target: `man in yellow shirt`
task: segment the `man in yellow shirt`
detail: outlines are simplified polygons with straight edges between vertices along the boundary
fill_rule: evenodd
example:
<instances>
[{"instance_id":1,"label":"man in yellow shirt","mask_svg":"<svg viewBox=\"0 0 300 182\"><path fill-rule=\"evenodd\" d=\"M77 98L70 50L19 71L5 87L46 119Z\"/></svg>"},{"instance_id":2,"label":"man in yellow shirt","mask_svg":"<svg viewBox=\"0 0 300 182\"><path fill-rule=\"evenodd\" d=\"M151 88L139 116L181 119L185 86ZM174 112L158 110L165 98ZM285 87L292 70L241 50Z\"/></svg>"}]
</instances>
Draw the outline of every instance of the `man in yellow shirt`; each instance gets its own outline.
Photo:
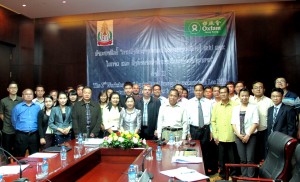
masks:
<instances>
[{"instance_id":1,"label":"man in yellow shirt","mask_svg":"<svg viewBox=\"0 0 300 182\"><path fill-rule=\"evenodd\" d=\"M220 177L224 179L225 177L225 163L236 163L235 153L236 148L235 143L235 137L234 132L231 125L232 110L235 105L239 104L229 99L229 89L226 87L221 87L220 92L221 102L216 103L212 111L212 116L211 120L213 137L215 142L218 146L219 152L219 160L220 174L219 172ZM233 175L237 174L236 168L235 170L234 167L231 171L231 175Z\"/></svg>"}]
</instances>

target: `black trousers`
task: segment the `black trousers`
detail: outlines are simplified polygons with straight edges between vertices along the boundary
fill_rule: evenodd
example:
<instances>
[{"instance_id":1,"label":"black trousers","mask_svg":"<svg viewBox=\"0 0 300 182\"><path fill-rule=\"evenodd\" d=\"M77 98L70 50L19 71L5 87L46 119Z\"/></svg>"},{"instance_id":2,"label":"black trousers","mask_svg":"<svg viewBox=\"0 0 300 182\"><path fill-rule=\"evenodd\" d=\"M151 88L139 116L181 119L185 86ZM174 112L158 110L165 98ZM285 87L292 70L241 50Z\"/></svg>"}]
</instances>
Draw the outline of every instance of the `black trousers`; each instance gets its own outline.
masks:
<instances>
[{"instance_id":1,"label":"black trousers","mask_svg":"<svg viewBox=\"0 0 300 182\"><path fill-rule=\"evenodd\" d=\"M15 136L17 135L13 134L7 134L3 132L2 133L2 147L13 155L15 155L14 150Z\"/></svg>"},{"instance_id":2,"label":"black trousers","mask_svg":"<svg viewBox=\"0 0 300 182\"><path fill-rule=\"evenodd\" d=\"M35 153L39 151L39 136L37 131L33 133L29 134L23 133L25 132L16 131L15 149L15 152L17 157L25 157L26 152L27 148L29 150L29 154L31 154Z\"/></svg>"},{"instance_id":3,"label":"black trousers","mask_svg":"<svg viewBox=\"0 0 300 182\"><path fill-rule=\"evenodd\" d=\"M208 174L208 167L210 163L208 153L209 144L210 140L210 130L209 125L205 125L205 126L201 128L190 125L190 133L193 140L200 140L201 147L203 158L204 166L206 174Z\"/></svg>"},{"instance_id":4,"label":"black trousers","mask_svg":"<svg viewBox=\"0 0 300 182\"><path fill-rule=\"evenodd\" d=\"M255 159L255 163L259 163L261 161L265 159L266 155L266 151L267 135L267 128L266 130L260 131L257 132L256 139L256 150Z\"/></svg>"},{"instance_id":5,"label":"black trousers","mask_svg":"<svg viewBox=\"0 0 300 182\"><path fill-rule=\"evenodd\" d=\"M156 139L154 137L154 130L152 130L148 127L146 126L142 126L141 129L140 134L140 138L142 138L148 140L152 140Z\"/></svg>"},{"instance_id":6,"label":"black trousers","mask_svg":"<svg viewBox=\"0 0 300 182\"><path fill-rule=\"evenodd\" d=\"M237 160L235 155L236 155L237 152L234 150L236 150L236 146L235 142L219 142L218 146L219 152L219 162L220 174L219 172L220 177L225 178L225 164L228 163L236 163ZM238 175L238 169L236 168L231 168L230 176L231 175Z\"/></svg>"}]
</instances>

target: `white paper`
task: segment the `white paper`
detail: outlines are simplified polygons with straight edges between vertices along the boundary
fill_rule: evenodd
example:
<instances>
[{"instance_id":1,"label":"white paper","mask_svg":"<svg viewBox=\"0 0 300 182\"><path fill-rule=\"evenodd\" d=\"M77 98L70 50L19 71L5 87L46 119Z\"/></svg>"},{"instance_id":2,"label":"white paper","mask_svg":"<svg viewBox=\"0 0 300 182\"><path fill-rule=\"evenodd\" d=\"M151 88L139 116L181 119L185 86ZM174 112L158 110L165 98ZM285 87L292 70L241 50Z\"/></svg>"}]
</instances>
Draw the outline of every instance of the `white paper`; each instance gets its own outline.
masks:
<instances>
[{"instance_id":1,"label":"white paper","mask_svg":"<svg viewBox=\"0 0 300 182\"><path fill-rule=\"evenodd\" d=\"M20 166L18 165L10 165L8 166L1 166L0 169L0 174L6 175L17 174L20 172ZM22 171L30 165L28 164L24 165L21 165L21 167Z\"/></svg>"},{"instance_id":2,"label":"white paper","mask_svg":"<svg viewBox=\"0 0 300 182\"><path fill-rule=\"evenodd\" d=\"M57 153L48 153L38 152L36 153L35 153L31 155L28 156L28 158L52 158L56 156L57 155L59 154Z\"/></svg>"},{"instance_id":3,"label":"white paper","mask_svg":"<svg viewBox=\"0 0 300 182\"><path fill-rule=\"evenodd\" d=\"M204 175L193 169L190 169L186 167L181 167L179 168L170 170L162 171L161 172L161 173L170 177L175 177L180 180L183 181L196 181L206 179L210 178L209 177Z\"/></svg>"},{"instance_id":4,"label":"white paper","mask_svg":"<svg viewBox=\"0 0 300 182\"><path fill-rule=\"evenodd\" d=\"M202 163L203 161L202 157L188 156L176 156L172 157L172 162L183 163Z\"/></svg>"},{"instance_id":5,"label":"white paper","mask_svg":"<svg viewBox=\"0 0 300 182\"><path fill-rule=\"evenodd\" d=\"M87 138L84 142L83 140L83 144L86 145L99 145L103 143L103 139L97 138Z\"/></svg>"}]
</instances>

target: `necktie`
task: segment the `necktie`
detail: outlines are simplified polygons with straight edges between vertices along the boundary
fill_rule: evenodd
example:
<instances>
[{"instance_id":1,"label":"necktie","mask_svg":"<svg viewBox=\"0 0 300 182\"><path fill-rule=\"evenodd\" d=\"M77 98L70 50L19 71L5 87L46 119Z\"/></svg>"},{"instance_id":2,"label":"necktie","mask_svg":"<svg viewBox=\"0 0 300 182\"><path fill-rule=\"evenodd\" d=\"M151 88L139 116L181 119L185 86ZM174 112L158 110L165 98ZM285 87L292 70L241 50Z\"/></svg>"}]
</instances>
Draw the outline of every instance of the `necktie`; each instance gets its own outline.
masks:
<instances>
[{"instance_id":1,"label":"necktie","mask_svg":"<svg viewBox=\"0 0 300 182\"><path fill-rule=\"evenodd\" d=\"M273 120L271 132L273 132L273 130L275 123L277 115L277 112L278 108L276 107L274 107L273 114Z\"/></svg>"},{"instance_id":2,"label":"necktie","mask_svg":"<svg viewBox=\"0 0 300 182\"><path fill-rule=\"evenodd\" d=\"M148 126L148 102L144 102L143 118L143 126Z\"/></svg>"},{"instance_id":3,"label":"necktie","mask_svg":"<svg viewBox=\"0 0 300 182\"><path fill-rule=\"evenodd\" d=\"M86 105L86 121L87 127L86 125L87 129L87 134L89 137L90 131L89 132L90 127L91 119L91 114L89 104L88 102Z\"/></svg>"},{"instance_id":4,"label":"necktie","mask_svg":"<svg viewBox=\"0 0 300 182\"><path fill-rule=\"evenodd\" d=\"M204 121L202 108L200 100L198 102L198 116L199 126L201 129L204 125Z\"/></svg>"}]
</instances>

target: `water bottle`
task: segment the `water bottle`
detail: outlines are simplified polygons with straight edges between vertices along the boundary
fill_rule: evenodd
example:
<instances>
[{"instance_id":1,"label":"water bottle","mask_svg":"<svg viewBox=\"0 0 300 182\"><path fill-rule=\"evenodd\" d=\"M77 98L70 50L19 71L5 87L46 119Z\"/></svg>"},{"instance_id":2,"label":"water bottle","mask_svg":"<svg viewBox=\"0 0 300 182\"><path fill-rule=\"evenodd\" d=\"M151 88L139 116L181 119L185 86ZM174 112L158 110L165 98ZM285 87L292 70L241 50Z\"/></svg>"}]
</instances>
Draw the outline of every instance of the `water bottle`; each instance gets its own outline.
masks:
<instances>
[{"instance_id":1,"label":"water bottle","mask_svg":"<svg viewBox=\"0 0 300 182\"><path fill-rule=\"evenodd\" d=\"M136 182L136 172L134 168L134 165L130 165L130 167L128 171L128 182Z\"/></svg>"},{"instance_id":2,"label":"water bottle","mask_svg":"<svg viewBox=\"0 0 300 182\"><path fill-rule=\"evenodd\" d=\"M65 146L61 146L61 149L60 154L61 160L67 160L67 152Z\"/></svg>"},{"instance_id":3,"label":"water bottle","mask_svg":"<svg viewBox=\"0 0 300 182\"><path fill-rule=\"evenodd\" d=\"M4 175L0 174L0 182L5 182L5 179L4 181L3 176Z\"/></svg>"},{"instance_id":4,"label":"water bottle","mask_svg":"<svg viewBox=\"0 0 300 182\"><path fill-rule=\"evenodd\" d=\"M170 145L174 145L174 138L173 133L170 133L169 136L169 143Z\"/></svg>"},{"instance_id":5,"label":"water bottle","mask_svg":"<svg viewBox=\"0 0 300 182\"><path fill-rule=\"evenodd\" d=\"M47 176L48 175L48 171L49 165L47 159L48 158L43 158L42 168L42 172L44 176Z\"/></svg>"},{"instance_id":6,"label":"water bottle","mask_svg":"<svg viewBox=\"0 0 300 182\"><path fill-rule=\"evenodd\" d=\"M157 161L161 161L162 159L162 151L160 146L157 146L156 155L156 159Z\"/></svg>"},{"instance_id":7,"label":"water bottle","mask_svg":"<svg viewBox=\"0 0 300 182\"><path fill-rule=\"evenodd\" d=\"M83 144L83 138L82 133L79 133L78 136L78 143L79 145Z\"/></svg>"}]
</instances>

